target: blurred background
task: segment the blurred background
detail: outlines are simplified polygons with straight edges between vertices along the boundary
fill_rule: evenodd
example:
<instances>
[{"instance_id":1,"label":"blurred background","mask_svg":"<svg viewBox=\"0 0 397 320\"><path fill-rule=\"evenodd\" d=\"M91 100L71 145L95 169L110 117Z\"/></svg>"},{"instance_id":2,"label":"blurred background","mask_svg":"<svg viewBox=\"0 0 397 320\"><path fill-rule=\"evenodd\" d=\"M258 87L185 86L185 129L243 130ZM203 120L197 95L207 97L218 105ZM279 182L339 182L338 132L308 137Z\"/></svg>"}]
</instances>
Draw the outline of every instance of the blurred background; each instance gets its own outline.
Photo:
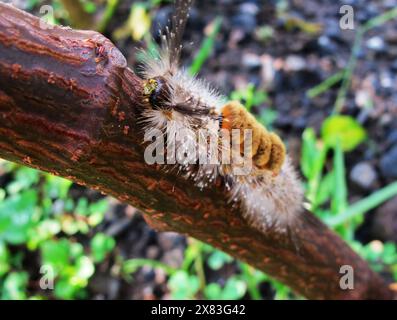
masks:
<instances>
[{"instance_id":1,"label":"blurred background","mask_svg":"<svg viewBox=\"0 0 397 320\"><path fill-rule=\"evenodd\" d=\"M312 211L340 235L390 283L392 287L397 288L397 99L396 82L397 60L397 0L366 1L284 0L276 1L200 0L193 6L184 37L183 65L190 72L206 79L228 97L239 100L266 126L274 130L284 139L295 166L299 168ZM173 233L157 233L149 228L137 210L99 193L36 170L2 161L0 165L0 299L303 299L291 292L289 288L262 273L199 241ZM137 48L155 51L160 29L164 28L173 11L172 1L88 0L61 1L19 0L6 1L45 19L51 23L98 30L111 39L127 58L131 68L138 70L141 57Z\"/></svg>"}]
</instances>

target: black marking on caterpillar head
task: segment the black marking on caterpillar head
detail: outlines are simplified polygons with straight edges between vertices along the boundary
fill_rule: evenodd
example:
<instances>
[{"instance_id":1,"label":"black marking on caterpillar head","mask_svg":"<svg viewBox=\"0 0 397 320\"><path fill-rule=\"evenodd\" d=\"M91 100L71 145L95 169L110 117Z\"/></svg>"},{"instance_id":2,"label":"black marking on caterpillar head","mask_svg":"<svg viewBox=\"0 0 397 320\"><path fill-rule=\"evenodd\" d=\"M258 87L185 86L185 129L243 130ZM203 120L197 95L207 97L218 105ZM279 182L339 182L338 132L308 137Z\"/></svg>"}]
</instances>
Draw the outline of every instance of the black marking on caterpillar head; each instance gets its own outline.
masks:
<instances>
[{"instance_id":1,"label":"black marking on caterpillar head","mask_svg":"<svg viewBox=\"0 0 397 320\"><path fill-rule=\"evenodd\" d=\"M150 96L149 99L150 104L155 108L158 108L165 105L169 103L170 95L169 87L166 82L166 80L162 77L157 77L154 79L157 83L157 85L155 89Z\"/></svg>"},{"instance_id":2,"label":"black marking on caterpillar head","mask_svg":"<svg viewBox=\"0 0 397 320\"><path fill-rule=\"evenodd\" d=\"M148 97L148 101L154 109L158 109L163 107L169 106L170 98L170 89L164 77L159 76L151 79L148 79L144 85L144 94Z\"/></svg>"},{"instance_id":3,"label":"black marking on caterpillar head","mask_svg":"<svg viewBox=\"0 0 397 320\"><path fill-rule=\"evenodd\" d=\"M221 130L223 124L223 120L224 118L222 114L219 114L217 118L217 119L219 123L219 130Z\"/></svg>"}]
</instances>

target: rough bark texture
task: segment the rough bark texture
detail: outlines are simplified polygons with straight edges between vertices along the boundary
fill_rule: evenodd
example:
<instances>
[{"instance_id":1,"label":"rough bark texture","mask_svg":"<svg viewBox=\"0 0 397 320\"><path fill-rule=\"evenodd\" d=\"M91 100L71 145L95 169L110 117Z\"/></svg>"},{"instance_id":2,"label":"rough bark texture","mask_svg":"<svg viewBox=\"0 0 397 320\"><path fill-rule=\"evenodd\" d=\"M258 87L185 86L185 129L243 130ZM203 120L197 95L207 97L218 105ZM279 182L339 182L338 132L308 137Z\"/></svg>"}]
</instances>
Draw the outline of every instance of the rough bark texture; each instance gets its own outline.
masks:
<instances>
[{"instance_id":1,"label":"rough bark texture","mask_svg":"<svg viewBox=\"0 0 397 320\"><path fill-rule=\"evenodd\" d=\"M137 121L142 108L139 103L142 90L141 81L126 65L126 60L114 45L100 34L90 31L77 31L58 27L48 30L39 29L39 19L7 5L0 4L0 157L61 176L113 196L142 210L150 224L159 230L170 230L189 235L213 245L280 280L305 297L317 299L392 299L392 293L380 277L336 235L310 213L305 212L293 231L293 237L273 231L261 233L246 223L237 207L232 207L227 201L227 195L220 181L210 189L200 190L190 182L172 173L167 173L159 167L147 165L143 159L142 131ZM341 290L339 285L341 264L354 267L354 290Z\"/></svg>"}]
</instances>

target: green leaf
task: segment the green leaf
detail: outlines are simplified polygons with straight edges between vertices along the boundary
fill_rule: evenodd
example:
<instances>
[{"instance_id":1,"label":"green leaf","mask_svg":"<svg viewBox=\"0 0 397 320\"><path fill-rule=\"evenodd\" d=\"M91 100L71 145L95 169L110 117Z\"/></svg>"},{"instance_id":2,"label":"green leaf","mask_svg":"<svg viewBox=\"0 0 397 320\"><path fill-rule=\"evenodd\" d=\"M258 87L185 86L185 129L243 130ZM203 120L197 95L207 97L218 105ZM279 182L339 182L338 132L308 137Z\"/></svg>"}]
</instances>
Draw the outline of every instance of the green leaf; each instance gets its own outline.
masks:
<instances>
[{"instance_id":1,"label":"green leaf","mask_svg":"<svg viewBox=\"0 0 397 320\"><path fill-rule=\"evenodd\" d=\"M41 245L41 252L42 260L43 264L47 264L53 267L55 273L58 273L63 270L64 267L70 264L70 256L71 244L67 239L63 239L58 241L53 240L49 240L45 242Z\"/></svg>"},{"instance_id":2,"label":"green leaf","mask_svg":"<svg viewBox=\"0 0 397 320\"><path fill-rule=\"evenodd\" d=\"M83 7L86 12L92 14L96 12L97 8L95 3L91 1L86 1L83 3Z\"/></svg>"},{"instance_id":3,"label":"green leaf","mask_svg":"<svg viewBox=\"0 0 397 320\"><path fill-rule=\"evenodd\" d=\"M224 265L225 263L229 263L234 260L228 255L222 252L217 250L210 255L207 261L207 262L209 266L212 270L217 270L221 269Z\"/></svg>"},{"instance_id":4,"label":"green leaf","mask_svg":"<svg viewBox=\"0 0 397 320\"><path fill-rule=\"evenodd\" d=\"M230 277L227 281L223 289L219 284L215 283L211 283L206 286L204 290L204 293L207 299L216 300L237 300L242 298L245 294L247 290L247 286L245 282L241 280L236 277Z\"/></svg>"},{"instance_id":5,"label":"green leaf","mask_svg":"<svg viewBox=\"0 0 397 320\"><path fill-rule=\"evenodd\" d=\"M84 254L84 248L82 244L77 242L72 242L74 243L70 243L70 257L73 259L77 259L83 256Z\"/></svg>"},{"instance_id":6,"label":"green leaf","mask_svg":"<svg viewBox=\"0 0 397 320\"><path fill-rule=\"evenodd\" d=\"M74 217L67 215L63 215L61 218L61 225L62 231L68 235L73 235L79 232L80 230L80 222L85 223L84 221L80 221L75 219Z\"/></svg>"},{"instance_id":7,"label":"green leaf","mask_svg":"<svg viewBox=\"0 0 397 320\"><path fill-rule=\"evenodd\" d=\"M78 258L76 262L76 270L74 275L73 276L74 283L79 284L82 286L86 286L87 284L87 280L93 275L95 271L95 267L93 263L90 258L86 256L81 256L83 257Z\"/></svg>"},{"instance_id":8,"label":"green leaf","mask_svg":"<svg viewBox=\"0 0 397 320\"><path fill-rule=\"evenodd\" d=\"M90 203L89 210L89 217L88 219L89 225L93 227L97 225L102 222L106 212L108 209L109 205L108 204L108 199L104 199L91 204Z\"/></svg>"},{"instance_id":9,"label":"green leaf","mask_svg":"<svg viewBox=\"0 0 397 320\"><path fill-rule=\"evenodd\" d=\"M108 253L112 251L115 245L115 241L113 238L106 235L102 233L97 233L91 241L90 245L91 247L91 252L95 263L101 262L103 261Z\"/></svg>"},{"instance_id":10,"label":"green leaf","mask_svg":"<svg viewBox=\"0 0 397 320\"><path fill-rule=\"evenodd\" d=\"M102 200L98 201L91 204L90 203L89 210L90 214L92 214L96 212L99 212L104 214L107 211L109 206L107 198Z\"/></svg>"},{"instance_id":11,"label":"green leaf","mask_svg":"<svg viewBox=\"0 0 397 320\"><path fill-rule=\"evenodd\" d=\"M70 188L72 184L73 183L69 180L65 179L55 176L48 174L46 174L46 182L44 185L44 191L47 196L53 199L66 199Z\"/></svg>"},{"instance_id":12,"label":"green leaf","mask_svg":"<svg viewBox=\"0 0 397 320\"><path fill-rule=\"evenodd\" d=\"M30 188L33 184L36 184L39 180L40 176L40 172L37 170L26 167L21 167L16 171L14 180L7 186L7 190L10 194L14 194L18 193L22 190Z\"/></svg>"},{"instance_id":13,"label":"green leaf","mask_svg":"<svg viewBox=\"0 0 397 320\"><path fill-rule=\"evenodd\" d=\"M0 278L10 270L9 256L9 252L7 247L5 243L1 241L0 242Z\"/></svg>"},{"instance_id":14,"label":"green leaf","mask_svg":"<svg viewBox=\"0 0 397 320\"><path fill-rule=\"evenodd\" d=\"M72 212L75 206L73 199L72 199L69 198L65 200L64 206L64 210L67 212Z\"/></svg>"},{"instance_id":15,"label":"green leaf","mask_svg":"<svg viewBox=\"0 0 397 320\"><path fill-rule=\"evenodd\" d=\"M225 286L223 290L221 299L226 300L234 300L241 299L245 294L247 290L247 286L245 282L235 277L230 277L227 281Z\"/></svg>"},{"instance_id":16,"label":"green leaf","mask_svg":"<svg viewBox=\"0 0 397 320\"><path fill-rule=\"evenodd\" d=\"M55 288L54 293L57 298L64 299L73 299L76 295L77 293L80 289L80 287L71 284L68 280L69 279L61 279L55 283Z\"/></svg>"},{"instance_id":17,"label":"green leaf","mask_svg":"<svg viewBox=\"0 0 397 320\"><path fill-rule=\"evenodd\" d=\"M389 265L397 263L397 254L396 245L393 243L388 242L390 243L384 243L384 248L383 252L382 259L385 264L389 264Z\"/></svg>"},{"instance_id":18,"label":"green leaf","mask_svg":"<svg viewBox=\"0 0 397 320\"><path fill-rule=\"evenodd\" d=\"M184 271L180 270L172 274L168 282L168 285L171 291L172 299L192 299L198 291L200 286L199 280L197 276L190 275Z\"/></svg>"},{"instance_id":19,"label":"green leaf","mask_svg":"<svg viewBox=\"0 0 397 320\"><path fill-rule=\"evenodd\" d=\"M246 88L240 89L241 90L236 90L231 93L231 100L237 100L244 104L247 110L250 112L253 106L258 106L263 103L268 101L269 100L268 95L264 91L256 89L254 84L253 83L249 83Z\"/></svg>"},{"instance_id":20,"label":"green leaf","mask_svg":"<svg viewBox=\"0 0 397 320\"><path fill-rule=\"evenodd\" d=\"M327 118L324 122L322 128L322 137L324 141L328 146L335 147L338 140L341 141L343 151L351 151L357 147L361 143L366 139L367 135L365 129L353 118L349 116L339 115L335 115Z\"/></svg>"},{"instance_id":21,"label":"green leaf","mask_svg":"<svg viewBox=\"0 0 397 320\"><path fill-rule=\"evenodd\" d=\"M38 225L34 228L30 229L29 234L29 239L27 243L28 248L31 250L35 250L40 243L44 241L49 239L60 232L61 231L61 227L59 221L52 219L47 219L38 223Z\"/></svg>"},{"instance_id":22,"label":"green leaf","mask_svg":"<svg viewBox=\"0 0 397 320\"><path fill-rule=\"evenodd\" d=\"M37 228L37 231L42 237L47 238L51 237L51 236L55 235L61 231L61 227L59 221L52 219L46 219L39 224Z\"/></svg>"},{"instance_id":23,"label":"green leaf","mask_svg":"<svg viewBox=\"0 0 397 320\"><path fill-rule=\"evenodd\" d=\"M36 208L37 198L37 194L35 190L27 190L20 193L13 195L0 203L0 239L12 244L20 244L27 241L28 233L29 229L34 225L33 219L32 219Z\"/></svg>"},{"instance_id":24,"label":"green leaf","mask_svg":"<svg viewBox=\"0 0 397 320\"><path fill-rule=\"evenodd\" d=\"M88 200L86 198L82 197L83 198L79 198L75 211L75 213L81 215L86 216L90 215L89 214Z\"/></svg>"},{"instance_id":25,"label":"green leaf","mask_svg":"<svg viewBox=\"0 0 397 320\"><path fill-rule=\"evenodd\" d=\"M13 272L8 275L4 281L3 287L3 291L1 295L1 299L8 300L23 300L27 298L26 292L26 288L28 283L28 274L25 272Z\"/></svg>"},{"instance_id":26,"label":"green leaf","mask_svg":"<svg viewBox=\"0 0 397 320\"><path fill-rule=\"evenodd\" d=\"M217 300L221 299L222 293L222 289L220 285L216 283L211 283L207 285L204 290L204 295L205 295L207 299L213 300Z\"/></svg>"}]
</instances>

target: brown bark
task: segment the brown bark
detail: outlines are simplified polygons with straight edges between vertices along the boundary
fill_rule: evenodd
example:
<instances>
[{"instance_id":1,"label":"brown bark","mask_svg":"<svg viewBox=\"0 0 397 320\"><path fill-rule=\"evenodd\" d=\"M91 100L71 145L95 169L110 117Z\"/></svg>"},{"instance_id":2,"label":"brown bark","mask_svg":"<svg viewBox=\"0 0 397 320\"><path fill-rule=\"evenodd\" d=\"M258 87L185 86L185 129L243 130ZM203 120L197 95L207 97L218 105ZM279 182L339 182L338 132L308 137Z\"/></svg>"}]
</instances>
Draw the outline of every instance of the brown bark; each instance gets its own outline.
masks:
<instances>
[{"instance_id":1,"label":"brown bark","mask_svg":"<svg viewBox=\"0 0 397 320\"><path fill-rule=\"evenodd\" d=\"M143 159L142 131L138 122L142 89L140 80L126 65L126 60L111 42L98 33L90 31L75 31L58 27L51 30L40 30L38 19L7 5L0 4L0 157L61 176L113 196L142 210L150 224L160 230L170 230L189 235L215 246L280 280L305 297L317 299L392 299L392 293L382 279L334 233L310 213L305 212L293 231L292 236L271 231L260 233L243 219L238 207L231 207L221 181L209 189L200 190L190 182L172 173L167 173L159 167L147 165ZM354 267L354 290L341 290L339 286L341 264Z\"/></svg>"}]
</instances>

